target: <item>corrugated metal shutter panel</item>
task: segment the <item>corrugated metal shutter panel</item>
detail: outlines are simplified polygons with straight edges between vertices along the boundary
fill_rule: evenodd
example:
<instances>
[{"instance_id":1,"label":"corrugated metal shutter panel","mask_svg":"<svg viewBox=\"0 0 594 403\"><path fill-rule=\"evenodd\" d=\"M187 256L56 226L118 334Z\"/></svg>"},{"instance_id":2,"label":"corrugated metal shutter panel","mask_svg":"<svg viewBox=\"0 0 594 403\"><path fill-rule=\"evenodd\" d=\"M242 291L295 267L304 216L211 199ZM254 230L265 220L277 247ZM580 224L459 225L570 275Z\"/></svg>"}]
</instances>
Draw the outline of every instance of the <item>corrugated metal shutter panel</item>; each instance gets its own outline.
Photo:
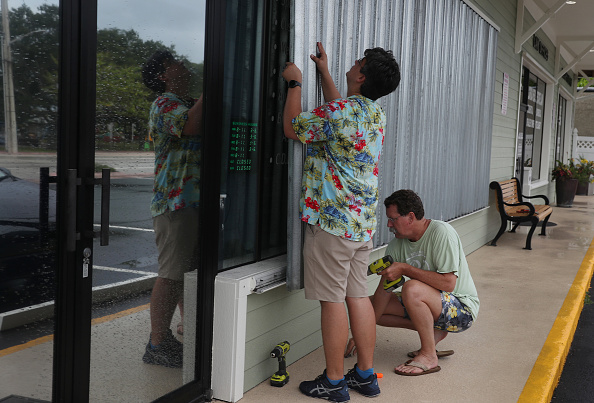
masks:
<instances>
[{"instance_id":1,"label":"corrugated metal shutter panel","mask_svg":"<svg viewBox=\"0 0 594 403\"><path fill-rule=\"evenodd\" d=\"M315 51L315 41L322 41L329 56L330 70L341 95L346 93L345 73L358 58L362 57L365 49L378 46L392 50L401 67L402 81L396 92L378 101L386 112L388 123L380 167L380 199L378 205L378 227L374 240L375 246L383 245L392 238L386 227L383 200L396 189L407 188L415 190L423 200L427 217L446 221L471 213L488 205L488 193L497 39L497 30L464 3L458 0L431 1L419 0L402 1L382 0L369 1L312 0L294 2L294 61L302 69L304 78L303 105L308 111L318 105L315 66L308 56ZM289 268L287 276L289 289L302 288L301 238L302 226L298 219L302 154L301 146L294 143L291 175L289 218Z\"/></svg>"}]
</instances>

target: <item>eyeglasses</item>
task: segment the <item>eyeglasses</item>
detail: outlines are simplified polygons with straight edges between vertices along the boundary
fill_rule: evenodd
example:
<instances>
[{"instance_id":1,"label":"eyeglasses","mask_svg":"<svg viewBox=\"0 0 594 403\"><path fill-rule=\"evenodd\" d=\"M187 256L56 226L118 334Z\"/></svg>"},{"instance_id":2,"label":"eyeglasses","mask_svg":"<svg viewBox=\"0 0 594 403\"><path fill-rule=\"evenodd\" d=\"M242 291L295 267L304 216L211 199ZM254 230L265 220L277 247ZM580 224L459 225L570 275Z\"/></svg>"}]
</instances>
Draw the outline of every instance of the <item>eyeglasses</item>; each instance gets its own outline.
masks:
<instances>
[{"instance_id":1,"label":"eyeglasses","mask_svg":"<svg viewBox=\"0 0 594 403\"><path fill-rule=\"evenodd\" d=\"M388 217L388 222L389 222L393 225L394 225L397 219L401 217L403 217L406 215L399 215L398 217L392 218Z\"/></svg>"}]
</instances>

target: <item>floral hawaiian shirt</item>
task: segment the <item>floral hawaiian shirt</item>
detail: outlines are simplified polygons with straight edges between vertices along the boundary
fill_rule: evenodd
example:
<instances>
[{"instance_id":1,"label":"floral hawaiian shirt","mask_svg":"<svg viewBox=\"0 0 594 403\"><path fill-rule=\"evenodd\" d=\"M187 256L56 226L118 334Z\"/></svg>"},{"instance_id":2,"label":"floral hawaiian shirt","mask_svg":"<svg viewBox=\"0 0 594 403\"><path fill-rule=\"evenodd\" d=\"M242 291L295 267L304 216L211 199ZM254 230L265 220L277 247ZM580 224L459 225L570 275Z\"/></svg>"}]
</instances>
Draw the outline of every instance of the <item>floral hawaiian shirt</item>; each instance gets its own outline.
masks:
<instances>
[{"instance_id":1,"label":"floral hawaiian shirt","mask_svg":"<svg viewBox=\"0 0 594 403\"><path fill-rule=\"evenodd\" d=\"M300 207L301 220L320 227L331 234L354 241L367 241L371 239L376 229L376 209L378 198L378 167L382 145L384 140L385 114L378 103L359 95L355 95L344 99L333 100L311 111L299 114L293 121L293 127L298 137L307 147L302 184Z\"/></svg>"},{"instance_id":2,"label":"floral hawaiian shirt","mask_svg":"<svg viewBox=\"0 0 594 403\"><path fill-rule=\"evenodd\" d=\"M189 108L195 103L194 99L182 99L172 93L164 93L155 100L151 108L149 118L149 134L153 138L155 147L155 173L151 211L153 218L167 211L173 211L188 207L197 207L199 203L200 166L201 158L201 147L200 136L182 136L182 131L187 120Z\"/></svg>"}]
</instances>

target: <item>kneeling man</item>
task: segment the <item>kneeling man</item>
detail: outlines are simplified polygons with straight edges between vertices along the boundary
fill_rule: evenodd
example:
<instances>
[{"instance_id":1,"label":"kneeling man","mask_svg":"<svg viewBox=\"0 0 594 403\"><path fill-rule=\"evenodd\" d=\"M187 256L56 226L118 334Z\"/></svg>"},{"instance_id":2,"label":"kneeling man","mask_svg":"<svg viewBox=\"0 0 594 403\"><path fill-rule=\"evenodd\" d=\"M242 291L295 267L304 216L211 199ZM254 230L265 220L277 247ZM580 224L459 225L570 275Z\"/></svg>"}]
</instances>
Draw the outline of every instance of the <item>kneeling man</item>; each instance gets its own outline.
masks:
<instances>
[{"instance_id":1,"label":"kneeling man","mask_svg":"<svg viewBox=\"0 0 594 403\"><path fill-rule=\"evenodd\" d=\"M381 272L382 279L372 299L377 325L417 330L421 344L420 350L409 353L412 359L394 369L397 374L409 376L421 375L439 371L438 357L452 355L453 351L436 352L436 344L445 338L449 332L461 332L469 328L476 319L479 309L479 301L476 290L458 234L450 224L440 221L425 218L423 204L418 195L411 190L398 190L384 201L388 221L388 226L395 237L387 247L386 254L391 256L395 262L389 267ZM401 293L385 292L382 284L385 280L394 281L402 276L409 279L402 287Z\"/></svg>"}]
</instances>

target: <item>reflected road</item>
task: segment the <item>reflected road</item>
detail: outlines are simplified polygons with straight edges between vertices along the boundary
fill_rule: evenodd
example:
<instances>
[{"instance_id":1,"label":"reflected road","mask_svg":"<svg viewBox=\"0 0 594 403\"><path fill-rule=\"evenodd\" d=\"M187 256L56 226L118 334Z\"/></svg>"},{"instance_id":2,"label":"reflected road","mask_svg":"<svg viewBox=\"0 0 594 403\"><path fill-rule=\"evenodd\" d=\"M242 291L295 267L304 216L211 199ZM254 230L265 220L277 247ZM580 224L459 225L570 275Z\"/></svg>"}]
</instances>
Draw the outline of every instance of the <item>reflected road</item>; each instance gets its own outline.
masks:
<instances>
[{"instance_id":1,"label":"reflected road","mask_svg":"<svg viewBox=\"0 0 594 403\"><path fill-rule=\"evenodd\" d=\"M96 152L96 165L116 169L111 174L110 207L110 237L108 246L99 246L98 238L94 241L93 262L93 287L103 288L132 283L154 277L157 271L157 255L150 211L150 202L152 195L154 152ZM32 182L39 183L39 167L49 167L51 176L56 175L56 155L48 153L22 153L15 155L0 153L0 166L10 169L13 175ZM101 191L100 186L95 186L95 224L100 222L100 205ZM51 184L51 188L56 188L56 184ZM95 232L100 229L95 225ZM127 287L122 287L123 293Z\"/></svg>"}]
</instances>

